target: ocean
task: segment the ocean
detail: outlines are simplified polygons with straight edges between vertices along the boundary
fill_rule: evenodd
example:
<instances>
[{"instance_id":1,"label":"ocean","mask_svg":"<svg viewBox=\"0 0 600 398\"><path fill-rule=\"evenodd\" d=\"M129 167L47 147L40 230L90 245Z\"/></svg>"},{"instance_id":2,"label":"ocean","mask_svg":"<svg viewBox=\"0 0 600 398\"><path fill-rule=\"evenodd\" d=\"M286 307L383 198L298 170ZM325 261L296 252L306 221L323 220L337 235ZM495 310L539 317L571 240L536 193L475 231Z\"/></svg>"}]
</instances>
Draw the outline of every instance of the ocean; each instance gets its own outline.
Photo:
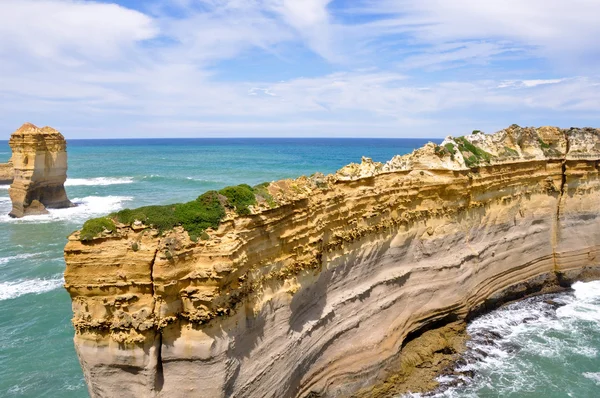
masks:
<instances>
[{"instance_id":1,"label":"ocean","mask_svg":"<svg viewBox=\"0 0 600 398\"><path fill-rule=\"evenodd\" d=\"M351 162L360 162L361 156L368 156L377 161L386 161L396 154L407 153L431 140L417 139L155 139L151 140L68 140L69 171L66 187L69 197L78 207L52 211L47 215L15 220L5 215L11 210L7 186L0 186L0 397L84 397L88 395L72 341L70 298L62 286L64 266L62 252L68 234L81 227L85 220L128 207L189 201L206 191L240 183L254 184L319 172L330 173ZM552 301L562 303L558 308L539 298L532 298L500 309L475 320L469 327L474 338L466 355L460 380L441 380L446 389L435 395L453 397L539 396L552 397L587 397L600 395L600 285L593 282L576 285L574 291L553 296ZM11 157L7 141L0 141L0 163ZM489 329L497 333L490 344Z\"/></svg>"}]
</instances>

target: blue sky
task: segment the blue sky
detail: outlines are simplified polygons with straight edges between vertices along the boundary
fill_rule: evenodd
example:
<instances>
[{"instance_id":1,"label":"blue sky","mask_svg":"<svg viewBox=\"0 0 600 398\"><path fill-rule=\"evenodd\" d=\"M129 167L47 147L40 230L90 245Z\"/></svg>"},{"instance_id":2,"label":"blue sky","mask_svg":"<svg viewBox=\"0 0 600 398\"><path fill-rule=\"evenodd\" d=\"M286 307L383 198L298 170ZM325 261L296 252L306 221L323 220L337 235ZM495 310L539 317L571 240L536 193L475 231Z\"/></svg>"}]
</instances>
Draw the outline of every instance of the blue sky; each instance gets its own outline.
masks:
<instances>
[{"instance_id":1,"label":"blue sky","mask_svg":"<svg viewBox=\"0 0 600 398\"><path fill-rule=\"evenodd\" d=\"M600 58L600 23L600 1L594 0L305 0L137 0L107 1L62 0L0 0L0 139L5 139L25 121L56 127L68 138L297 136L301 137L440 137L463 134L475 129L492 132L514 123L522 125L600 126L600 76L597 65Z\"/></svg>"}]
</instances>

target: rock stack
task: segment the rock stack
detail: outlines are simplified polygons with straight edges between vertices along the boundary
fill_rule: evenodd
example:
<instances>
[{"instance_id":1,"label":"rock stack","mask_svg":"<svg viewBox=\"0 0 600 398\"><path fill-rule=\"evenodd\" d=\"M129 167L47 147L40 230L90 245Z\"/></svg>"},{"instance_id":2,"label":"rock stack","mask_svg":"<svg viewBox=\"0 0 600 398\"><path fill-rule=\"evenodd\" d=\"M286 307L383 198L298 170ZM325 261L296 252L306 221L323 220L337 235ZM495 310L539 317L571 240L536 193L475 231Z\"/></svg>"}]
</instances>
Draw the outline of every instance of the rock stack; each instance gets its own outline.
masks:
<instances>
[{"instance_id":1,"label":"rock stack","mask_svg":"<svg viewBox=\"0 0 600 398\"><path fill-rule=\"evenodd\" d=\"M62 134L53 128L47 127L39 128L30 123L26 123L11 135L9 142L12 152L13 179L9 191L13 207L9 215L16 218L27 216L47 213L47 208L64 208L74 206L67 197L64 187L66 179L67 163L66 142Z\"/></svg>"}]
</instances>

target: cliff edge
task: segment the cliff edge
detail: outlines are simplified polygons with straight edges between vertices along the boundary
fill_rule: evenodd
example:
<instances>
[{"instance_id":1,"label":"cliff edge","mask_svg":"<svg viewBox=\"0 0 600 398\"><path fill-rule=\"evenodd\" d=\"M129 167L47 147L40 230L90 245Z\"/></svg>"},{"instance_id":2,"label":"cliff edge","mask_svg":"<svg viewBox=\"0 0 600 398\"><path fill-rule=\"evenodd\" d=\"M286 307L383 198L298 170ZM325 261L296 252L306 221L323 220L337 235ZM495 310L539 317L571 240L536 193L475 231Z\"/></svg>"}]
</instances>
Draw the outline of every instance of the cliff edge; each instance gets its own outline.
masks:
<instances>
[{"instance_id":1,"label":"cliff edge","mask_svg":"<svg viewBox=\"0 0 600 398\"><path fill-rule=\"evenodd\" d=\"M352 395L379 380L407 355L405 343L428 329L459 322L506 301L546 289L600 276L600 131L596 129L522 128L515 125L491 135L479 133L445 140L441 145L430 144L382 164L366 158L359 164L350 164L332 175L318 174L251 187L243 185L205 193L193 202L128 210L86 222L83 229L71 235L65 249L65 286L72 298L76 347L91 397L141 396L174 397L193 395L207 397L328 397Z\"/></svg>"},{"instance_id":2,"label":"cliff edge","mask_svg":"<svg viewBox=\"0 0 600 398\"><path fill-rule=\"evenodd\" d=\"M18 218L30 215L43 214L47 213L46 208L64 208L74 206L67 197L64 186L67 176L67 161L66 142L61 133L49 127L39 128L30 123L26 123L11 135L9 142L12 151L12 159L13 177L9 192L13 207L9 215Z\"/></svg>"}]
</instances>

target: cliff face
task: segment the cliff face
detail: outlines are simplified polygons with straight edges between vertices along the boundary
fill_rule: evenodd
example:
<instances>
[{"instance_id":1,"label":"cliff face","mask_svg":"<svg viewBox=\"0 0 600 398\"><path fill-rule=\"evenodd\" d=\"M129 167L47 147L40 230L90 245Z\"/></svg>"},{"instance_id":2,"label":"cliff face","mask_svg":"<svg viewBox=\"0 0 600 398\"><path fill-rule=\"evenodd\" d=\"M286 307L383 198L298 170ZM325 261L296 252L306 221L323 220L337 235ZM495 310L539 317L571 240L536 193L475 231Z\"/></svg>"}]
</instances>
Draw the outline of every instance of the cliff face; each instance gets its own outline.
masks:
<instances>
[{"instance_id":1,"label":"cliff face","mask_svg":"<svg viewBox=\"0 0 600 398\"><path fill-rule=\"evenodd\" d=\"M27 215L42 214L47 212L46 208L63 208L73 206L67 197L64 187L66 179L67 163L66 142L61 133L49 127L39 128L27 122L11 135L9 142L13 154L11 159L13 168L13 179L9 192L13 207L9 215L13 217L22 217Z\"/></svg>"},{"instance_id":2,"label":"cliff face","mask_svg":"<svg viewBox=\"0 0 600 398\"><path fill-rule=\"evenodd\" d=\"M600 179L600 130L592 129L523 128L512 126L493 135L476 134L461 138L449 138L440 146L431 144L381 165L365 158L361 164L350 164L333 175L272 182L267 188L276 203L255 205L248 216L227 215L216 230L207 229L205 237L195 243L181 226L162 234L138 221L128 225L117 223L114 231L105 230L93 239L82 241L78 232L70 236L65 251L65 285L73 300L75 344L92 397L134 396L273 397L316 396L346 396L374 382L386 367L398 360L403 343L420 330L468 317L506 300L579 279L597 278L600 274Z\"/></svg>"}]
</instances>

